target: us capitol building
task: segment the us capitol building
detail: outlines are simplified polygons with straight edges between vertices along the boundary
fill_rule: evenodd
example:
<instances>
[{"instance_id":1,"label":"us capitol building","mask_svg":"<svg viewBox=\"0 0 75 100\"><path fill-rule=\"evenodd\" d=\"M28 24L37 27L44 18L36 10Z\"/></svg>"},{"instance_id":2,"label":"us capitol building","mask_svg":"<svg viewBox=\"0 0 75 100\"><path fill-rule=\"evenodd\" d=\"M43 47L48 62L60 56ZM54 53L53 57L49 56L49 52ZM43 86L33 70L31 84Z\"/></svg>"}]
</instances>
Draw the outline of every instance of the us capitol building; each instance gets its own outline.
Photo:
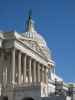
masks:
<instances>
[{"instance_id":1,"label":"us capitol building","mask_svg":"<svg viewBox=\"0 0 75 100\"><path fill-rule=\"evenodd\" d=\"M61 78L55 74L55 63L52 59L50 51L47 45L45 40L35 29L35 24L33 20L31 15L29 15L26 25L26 32L20 34L15 31L9 32L0 32L0 96L3 97L1 96L6 97L2 100L30 100L28 99L35 100L40 100L43 98L47 99L47 97L51 97L50 96L55 94L55 88L56 90L55 84L56 86L55 82L57 83L59 82L64 84L67 84L65 83L64 83L62 78ZM61 88L65 91L68 91L68 89L67 85L63 85L63 88ZM57 87L60 86L59 84ZM55 81L59 81L57 82Z\"/></svg>"}]
</instances>

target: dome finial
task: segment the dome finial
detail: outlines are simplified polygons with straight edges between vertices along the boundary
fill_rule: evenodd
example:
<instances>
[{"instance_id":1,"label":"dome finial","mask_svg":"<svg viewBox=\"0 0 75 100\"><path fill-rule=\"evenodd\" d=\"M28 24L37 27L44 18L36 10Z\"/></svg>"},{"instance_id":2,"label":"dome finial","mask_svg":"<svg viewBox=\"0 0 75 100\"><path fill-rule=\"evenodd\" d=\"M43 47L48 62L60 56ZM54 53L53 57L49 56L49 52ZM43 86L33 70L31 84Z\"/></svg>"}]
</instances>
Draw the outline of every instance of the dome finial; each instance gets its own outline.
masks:
<instances>
[{"instance_id":1,"label":"dome finial","mask_svg":"<svg viewBox=\"0 0 75 100\"><path fill-rule=\"evenodd\" d=\"M32 19L32 10L30 8L29 13L29 19Z\"/></svg>"},{"instance_id":2,"label":"dome finial","mask_svg":"<svg viewBox=\"0 0 75 100\"><path fill-rule=\"evenodd\" d=\"M28 19L26 25L26 31L33 32L35 29L34 21L32 19L32 10L29 10L28 16L29 14Z\"/></svg>"}]
</instances>

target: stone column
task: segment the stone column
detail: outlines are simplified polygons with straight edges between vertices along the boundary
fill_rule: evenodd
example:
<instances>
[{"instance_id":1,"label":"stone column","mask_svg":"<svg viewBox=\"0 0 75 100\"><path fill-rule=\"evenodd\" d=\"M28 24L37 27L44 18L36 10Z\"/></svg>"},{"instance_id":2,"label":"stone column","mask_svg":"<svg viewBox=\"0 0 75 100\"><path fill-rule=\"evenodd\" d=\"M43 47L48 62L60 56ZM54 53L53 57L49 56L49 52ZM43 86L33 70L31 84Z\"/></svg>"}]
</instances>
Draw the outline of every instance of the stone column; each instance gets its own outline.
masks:
<instances>
[{"instance_id":1,"label":"stone column","mask_svg":"<svg viewBox=\"0 0 75 100\"><path fill-rule=\"evenodd\" d=\"M41 64L37 63L37 70L38 68L37 72L38 82L40 82L40 65Z\"/></svg>"},{"instance_id":2,"label":"stone column","mask_svg":"<svg viewBox=\"0 0 75 100\"><path fill-rule=\"evenodd\" d=\"M44 65L42 65L42 82L44 82Z\"/></svg>"},{"instance_id":3,"label":"stone column","mask_svg":"<svg viewBox=\"0 0 75 100\"><path fill-rule=\"evenodd\" d=\"M32 77L31 72L31 57L29 57L29 70L28 74L29 72L28 78L29 76L28 80L29 78L28 82L31 83L31 75Z\"/></svg>"},{"instance_id":4,"label":"stone column","mask_svg":"<svg viewBox=\"0 0 75 100\"><path fill-rule=\"evenodd\" d=\"M32 77L33 83L36 83L36 61L34 59L33 64L33 79Z\"/></svg>"},{"instance_id":5,"label":"stone column","mask_svg":"<svg viewBox=\"0 0 75 100\"><path fill-rule=\"evenodd\" d=\"M19 50L18 55L18 84L22 83L21 82L21 52Z\"/></svg>"},{"instance_id":6,"label":"stone column","mask_svg":"<svg viewBox=\"0 0 75 100\"><path fill-rule=\"evenodd\" d=\"M15 48L13 48L11 52L12 52L12 60L11 58L12 62L11 60L12 71L11 69L12 73L12 84L15 84Z\"/></svg>"},{"instance_id":7,"label":"stone column","mask_svg":"<svg viewBox=\"0 0 75 100\"><path fill-rule=\"evenodd\" d=\"M45 74L46 72L46 83L48 83L48 69L47 66L45 72L46 70Z\"/></svg>"},{"instance_id":8,"label":"stone column","mask_svg":"<svg viewBox=\"0 0 75 100\"><path fill-rule=\"evenodd\" d=\"M40 64L40 82L42 82L42 66Z\"/></svg>"},{"instance_id":9,"label":"stone column","mask_svg":"<svg viewBox=\"0 0 75 100\"><path fill-rule=\"evenodd\" d=\"M24 59L23 62L24 60L23 69L23 82L26 83L26 65L27 57L25 53L24 55Z\"/></svg>"},{"instance_id":10,"label":"stone column","mask_svg":"<svg viewBox=\"0 0 75 100\"><path fill-rule=\"evenodd\" d=\"M45 65L44 74L44 80L46 84L46 67Z\"/></svg>"},{"instance_id":11,"label":"stone column","mask_svg":"<svg viewBox=\"0 0 75 100\"><path fill-rule=\"evenodd\" d=\"M1 53L0 66L0 84L3 84L3 73L4 61L4 52L1 51L0 53Z\"/></svg>"}]
</instances>

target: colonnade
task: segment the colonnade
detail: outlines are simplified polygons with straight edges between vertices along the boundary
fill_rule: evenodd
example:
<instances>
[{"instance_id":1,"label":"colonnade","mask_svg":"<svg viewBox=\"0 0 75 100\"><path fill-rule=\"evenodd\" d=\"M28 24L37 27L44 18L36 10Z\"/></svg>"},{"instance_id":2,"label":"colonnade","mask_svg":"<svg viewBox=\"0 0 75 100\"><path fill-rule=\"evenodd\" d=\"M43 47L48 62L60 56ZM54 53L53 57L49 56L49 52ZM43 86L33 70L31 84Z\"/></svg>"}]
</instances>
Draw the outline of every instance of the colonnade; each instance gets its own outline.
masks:
<instances>
[{"instance_id":1,"label":"colonnade","mask_svg":"<svg viewBox=\"0 0 75 100\"><path fill-rule=\"evenodd\" d=\"M18 65L17 66L17 72L18 74L17 77L18 75L17 80L18 85L19 84L24 83L28 83L26 82L31 83L35 83L42 82L47 83L48 81L48 67L38 62L36 62L38 61L34 59L26 54L21 52L22 51L19 51L14 48L14 49L11 50L11 70L12 68L11 72L12 70L11 74L12 72L11 76L11 80L14 85L16 81L16 59L17 59ZM21 77L23 75L23 80L21 83L21 79L22 77ZM16 57L16 52L18 52L18 54L17 58ZM28 81L25 79L28 78Z\"/></svg>"}]
</instances>

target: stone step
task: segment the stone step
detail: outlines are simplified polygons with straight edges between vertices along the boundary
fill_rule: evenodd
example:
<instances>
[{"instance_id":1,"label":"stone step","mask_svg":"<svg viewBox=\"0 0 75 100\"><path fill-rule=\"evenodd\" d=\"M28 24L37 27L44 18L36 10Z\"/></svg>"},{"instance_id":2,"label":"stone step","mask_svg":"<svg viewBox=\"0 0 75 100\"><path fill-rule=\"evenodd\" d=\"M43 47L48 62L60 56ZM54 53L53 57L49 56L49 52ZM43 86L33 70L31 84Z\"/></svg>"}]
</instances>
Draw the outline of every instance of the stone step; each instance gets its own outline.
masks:
<instances>
[{"instance_id":1,"label":"stone step","mask_svg":"<svg viewBox=\"0 0 75 100\"><path fill-rule=\"evenodd\" d=\"M52 96L50 97L45 97L41 99L43 100L71 100L71 98L66 96Z\"/></svg>"}]
</instances>

